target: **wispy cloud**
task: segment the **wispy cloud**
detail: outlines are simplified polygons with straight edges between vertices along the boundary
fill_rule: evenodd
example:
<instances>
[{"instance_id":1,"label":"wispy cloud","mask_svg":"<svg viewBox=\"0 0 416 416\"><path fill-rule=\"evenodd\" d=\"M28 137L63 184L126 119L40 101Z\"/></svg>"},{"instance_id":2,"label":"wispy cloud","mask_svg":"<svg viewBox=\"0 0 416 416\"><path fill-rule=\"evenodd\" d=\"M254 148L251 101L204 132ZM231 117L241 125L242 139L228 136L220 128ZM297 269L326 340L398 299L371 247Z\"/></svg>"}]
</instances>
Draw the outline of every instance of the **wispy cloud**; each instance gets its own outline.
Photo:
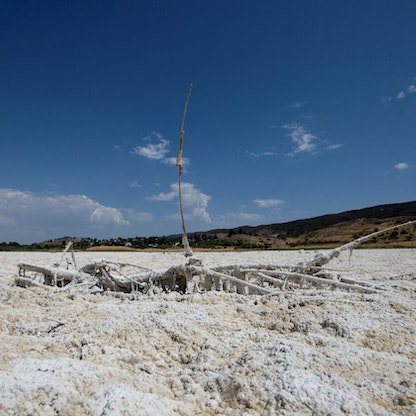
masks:
<instances>
[{"instance_id":1,"label":"wispy cloud","mask_svg":"<svg viewBox=\"0 0 416 416\"><path fill-rule=\"evenodd\" d=\"M400 91L394 96L382 97L381 102L383 103L387 103L392 101L393 99L402 100L406 98L411 95L416 93L416 84L414 83L409 84L407 87Z\"/></svg>"},{"instance_id":2,"label":"wispy cloud","mask_svg":"<svg viewBox=\"0 0 416 416\"><path fill-rule=\"evenodd\" d=\"M209 214L207 211L208 203L211 198L211 196L204 194L191 183L184 182L181 186L182 190L182 198L184 210L187 211L186 215L191 218L196 219L201 219L205 222L210 223L211 219ZM150 200L157 201L171 201L177 198L179 194L179 189L177 183L170 184L170 192L162 193L149 197Z\"/></svg>"},{"instance_id":3,"label":"wispy cloud","mask_svg":"<svg viewBox=\"0 0 416 416\"><path fill-rule=\"evenodd\" d=\"M139 155L152 160L163 160L169 151L169 141L163 138L157 143L151 142L144 146L137 146L132 149L131 153L135 155Z\"/></svg>"},{"instance_id":4,"label":"wispy cloud","mask_svg":"<svg viewBox=\"0 0 416 416\"><path fill-rule=\"evenodd\" d=\"M260 208L266 208L275 207L280 205L284 203L284 201L279 199L257 199L253 202Z\"/></svg>"},{"instance_id":5,"label":"wispy cloud","mask_svg":"<svg viewBox=\"0 0 416 416\"><path fill-rule=\"evenodd\" d=\"M142 185L136 181L132 181L129 183L129 187L132 188L143 188L143 185Z\"/></svg>"},{"instance_id":6,"label":"wispy cloud","mask_svg":"<svg viewBox=\"0 0 416 416\"><path fill-rule=\"evenodd\" d=\"M279 153L268 151L257 153L252 152L248 151L246 151L247 154L253 157L257 158L266 157L271 157L279 155L277 154Z\"/></svg>"},{"instance_id":7,"label":"wispy cloud","mask_svg":"<svg viewBox=\"0 0 416 416\"><path fill-rule=\"evenodd\" d=\"M168 155L170 152L169 146L170 142L164 138L162 134L156 132L152 132L151 135L145 137L143 140L149 142L144 146L137 146L132 149L130 153L134 155L141 156L151 160L156 160L168 165L176 166L176 157L169 157ZM189 159L183 156L182 162L184 167L185 166L189 165Z\"/></svg>"},{"instance_id":8,"label":"wispy cloud","mask_svg":"<svg viewBox=\"0 0 416 416\"><path fill-rule=\"evenodd\" d=\"M403 91L401 91L398 93L396 98L399 99L403 99L410 95L411 95L416 93L416 84L411 84Z\"/></svg>"},{"instance_id":9,"label":"wispy cloud","mask_svg":"<svg viewBox=\"0 0 416 416\"><path fill-rule=\"evenodd\" d=\"M325 148L328 150L335 150L343 146L342 144L332 144L330 145L329 145Z\"/></svg>"},{"instance_id":10,"label":"wispy cloud","mask_svg":"<svg viewBox=\"0 0 416 416\"><path fill-rule=\"evenodd\" d=\"M409 165L408 164L404 162L399 162L401 163L397 163L394 167L396 168L394 169L401 170L405 170L409 168Z\"/></svg>"},{"instance_id":11,"label":"wispy cloud","mask_svg":"<svg viewBox=\"0 0 416 416\"><path fill-rule=\"evenodd\" d=\"M293 103L288 107L293 108L300 108L306 105L307 103L307 101L297 101Z\"/></svg>"},{"instance_id":12,"label":"wispy cloud","mask_svg":"<svg viewBox=\"0 0 416 416\"><path fill-rule=\"evenodd\" d=\"M295 146L293 150L293 154L304 152L311 152L315 150L317 146L316 140L317 142L318 137L307 131L304 126L296 123L286 124L282 126L285 129L291 131L288 135L291 139Z\"/></svg>"}]
</instances>

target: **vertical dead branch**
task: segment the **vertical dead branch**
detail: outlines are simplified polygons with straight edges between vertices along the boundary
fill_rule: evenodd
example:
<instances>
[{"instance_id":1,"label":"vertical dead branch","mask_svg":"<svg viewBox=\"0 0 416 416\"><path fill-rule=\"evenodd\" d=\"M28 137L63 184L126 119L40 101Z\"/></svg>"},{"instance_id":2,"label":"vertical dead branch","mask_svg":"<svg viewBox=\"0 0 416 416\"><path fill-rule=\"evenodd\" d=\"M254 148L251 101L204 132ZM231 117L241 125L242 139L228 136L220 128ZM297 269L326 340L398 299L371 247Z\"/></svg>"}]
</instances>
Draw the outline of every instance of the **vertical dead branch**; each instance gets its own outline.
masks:
<instances>
[{"instance_id":1,"label":"vertical dead branch","mask_svg":"<svg viewBox=\"0 0 416 416\"><path fill-rule=\"evenodd\" d=\"M185 251L185 256L189 257L193 255L193 253L190 247L188 239L186 230L183 210L182 195L181 178L183 166L183 157L182 159L183 149L184 126L187 109L189 103L190 97L192 90L192 84L190 84L187 97L185 104L184 109L181 125L180 136L179 150L176 161L176 165L178 168L178 182L179 202L180 212L182 224L182 230L183 232L182 241Z\"/></svg>"},{"instance_id":2,"label":"vertical dead branch","mask_svg":"<svg viewBox=\"0 0 416 416\"><path fill-rule=\"evenodd\" d=\"M71 249L71 253L73 264L73 268L77 269L76 263L73 246L73 242L71 241L69 241L66 245L66 246L61 256L60 262L56 264L58 265L56 266L61 267L61 265L65 256L69 249Z\"/></svg>"}]
</instances>

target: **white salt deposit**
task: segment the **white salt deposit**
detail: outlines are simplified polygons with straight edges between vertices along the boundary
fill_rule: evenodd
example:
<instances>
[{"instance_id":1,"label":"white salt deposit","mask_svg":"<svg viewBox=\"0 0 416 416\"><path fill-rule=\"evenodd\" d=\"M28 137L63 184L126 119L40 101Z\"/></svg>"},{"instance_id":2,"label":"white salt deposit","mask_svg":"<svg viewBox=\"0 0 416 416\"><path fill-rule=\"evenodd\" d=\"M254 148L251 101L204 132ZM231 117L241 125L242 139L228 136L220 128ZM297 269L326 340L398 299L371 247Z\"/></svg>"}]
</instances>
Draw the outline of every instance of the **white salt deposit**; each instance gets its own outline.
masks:
<instances>
[{"instance_id":1,"label":"white salt deposit","mask_svg":"<svg viewBox=\"0 0 416 416\"><path fill-rule=\"evenodd\" d=\"M355 250L349 262L347 252L328 264L328 268L337 269L340 275L376 285L381 289L376 295L314 289L287 291L263 301L259 297L226 293L138 295L135 301L108 295L54 293L35 287L23 289L12 284L19 262L49 266L60 257L59 253L0 253L0 415L336 415L416 415L416 249L402 250ZM311 251L196 253L206 267L230 264L293 264L314 256L313 252ZM76 253L78 267L98 258L139 264L154 270L161 270L186 261L180 253L90 253Z\"/></svg>"}]
</instances>

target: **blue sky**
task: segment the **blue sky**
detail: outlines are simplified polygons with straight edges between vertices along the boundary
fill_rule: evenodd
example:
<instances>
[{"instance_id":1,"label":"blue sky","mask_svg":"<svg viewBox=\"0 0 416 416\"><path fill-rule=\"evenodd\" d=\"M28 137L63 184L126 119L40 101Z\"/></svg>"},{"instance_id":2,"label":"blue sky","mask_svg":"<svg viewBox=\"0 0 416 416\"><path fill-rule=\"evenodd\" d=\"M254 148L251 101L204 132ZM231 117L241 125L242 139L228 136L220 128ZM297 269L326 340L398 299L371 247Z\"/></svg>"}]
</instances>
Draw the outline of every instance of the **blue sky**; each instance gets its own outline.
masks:
<instances>
[{"instance_id":1,"label":"blue sky","mask_svg":"<svg viewBox=\"0 0 416 416\"><path fill-rule=\"evenodd\" d=\"M176 156L183 108L190 82L194 85L185 125L183 186L185 217L188 231L195 231L282 222L382 204L416 200L416 4L413 0L383 1L266 1L262 0L192 1L10 1L0 1L0 241L31 243L62 236L86 236L102 238L167 235L181 232L178 208Z\"/></svg>"}]
</instances>

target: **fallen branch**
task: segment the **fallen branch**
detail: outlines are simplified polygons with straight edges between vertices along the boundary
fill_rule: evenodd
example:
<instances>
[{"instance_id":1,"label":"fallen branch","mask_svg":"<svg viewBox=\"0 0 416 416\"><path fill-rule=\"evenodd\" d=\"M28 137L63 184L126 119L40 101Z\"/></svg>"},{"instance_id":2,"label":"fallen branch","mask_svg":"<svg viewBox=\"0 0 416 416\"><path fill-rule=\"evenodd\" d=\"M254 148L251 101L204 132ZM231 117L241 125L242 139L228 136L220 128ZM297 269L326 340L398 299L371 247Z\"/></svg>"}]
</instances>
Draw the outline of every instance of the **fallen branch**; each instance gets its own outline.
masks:
<instances>
[{"instance_id":1,"label":"fallen branch","mask_svg":"<svg viewBox=\"0 0 416 416\"><path fill-rule=\"evenodd\" d=\"M365 242L373 238L378 235L382 234L389 231L408 226L412 224L416 224L416 220L401 224L390 227L367 235L359 238L341 246L327 252L323 252L319 253L311 260L306 262L302 262L297 265L306 269L314 267L320 267L328 263L333 259L339 256L341 252L348 250L352 253L352 250L360 245Z\"/></svg>"},{"instance_id":2,"label":"fallen branch","mask_svg":"<svg viewBox=\"0 0 416 416\"><path fill-rule=\"evenodd\" d=\"M57 286L61 286L61 287L66 285L74 280L82 280L82 275L77 271L64 269L59 267L38 266L25 263L18 263L19 271L19 276L24 277L28 271L42 274L44 278L44 284L47 285Z\"/></svg>"}]
</instances>

